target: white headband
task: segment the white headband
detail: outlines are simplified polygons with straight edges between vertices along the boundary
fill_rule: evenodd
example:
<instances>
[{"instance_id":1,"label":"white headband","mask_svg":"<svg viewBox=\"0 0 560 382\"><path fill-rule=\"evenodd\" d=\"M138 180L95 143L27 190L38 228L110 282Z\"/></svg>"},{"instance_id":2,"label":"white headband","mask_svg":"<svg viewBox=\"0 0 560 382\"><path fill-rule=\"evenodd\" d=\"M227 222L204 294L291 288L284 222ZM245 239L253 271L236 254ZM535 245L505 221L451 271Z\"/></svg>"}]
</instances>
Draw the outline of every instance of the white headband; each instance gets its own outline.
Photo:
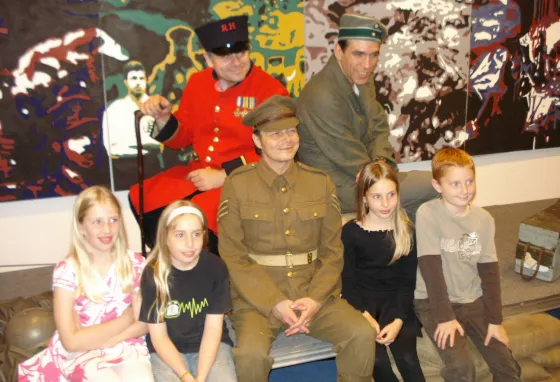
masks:
<instances>
[{"instance_id":1,"label":"white headband","mask_svg":"<svg viewBox=\"0 0 560 382\"><path fill-rule=\"evenodd\" d=\"M182 206L173 210L169 216L168 220L167 221L167 226L171 225L170 224L177 216L185 214L193 214L197 216L201 219L202 222L204 222L204 218L201 212L201 211L194 207L190 206Z\"/></svg>"}]
</instances>

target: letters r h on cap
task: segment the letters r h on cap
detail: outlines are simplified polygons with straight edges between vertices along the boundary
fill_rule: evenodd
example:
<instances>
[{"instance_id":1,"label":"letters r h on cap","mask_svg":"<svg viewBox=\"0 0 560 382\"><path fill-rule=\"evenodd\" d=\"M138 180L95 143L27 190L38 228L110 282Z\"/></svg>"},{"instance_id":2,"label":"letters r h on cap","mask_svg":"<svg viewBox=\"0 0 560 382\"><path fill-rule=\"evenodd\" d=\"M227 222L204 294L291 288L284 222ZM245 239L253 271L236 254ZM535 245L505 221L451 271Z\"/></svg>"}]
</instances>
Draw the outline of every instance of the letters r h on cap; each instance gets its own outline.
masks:
<instances>
[{"instance_id":1,"label":"letters r h on cap","mask_svg":"<svg viewBox=\"0 0 560 382\"><path fill-rule=\"evenodd\" d=\"M229 22L229 23L221 25L221 32L226 32L231 31L236 29L236 23L234 22Z\"/></svg>"}]
</instances>

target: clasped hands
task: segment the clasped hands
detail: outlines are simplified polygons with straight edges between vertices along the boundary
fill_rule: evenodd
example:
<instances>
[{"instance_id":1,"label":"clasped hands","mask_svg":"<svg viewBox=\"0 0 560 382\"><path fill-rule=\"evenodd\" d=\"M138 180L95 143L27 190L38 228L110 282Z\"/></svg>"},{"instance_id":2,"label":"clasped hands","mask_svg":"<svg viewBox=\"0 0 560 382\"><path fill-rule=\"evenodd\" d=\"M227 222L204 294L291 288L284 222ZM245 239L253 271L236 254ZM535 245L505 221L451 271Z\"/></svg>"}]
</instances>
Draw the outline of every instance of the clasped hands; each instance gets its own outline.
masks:
<instances>
[{"instance_id":1,"label":"clasped hands","mask_svg":"<svg viewBox=\"0 0 560 382\"><path fill-rule=\"evenodd\" d=\"M273 308L272 313L282 322L290 326L283 332L288 336L290 336L298 333L309 334L308 326L313 318L320 309L322 305L309 297L304 297L294 301L290 300L284 300L280 302Z\"/></svg>"}]
</instances>

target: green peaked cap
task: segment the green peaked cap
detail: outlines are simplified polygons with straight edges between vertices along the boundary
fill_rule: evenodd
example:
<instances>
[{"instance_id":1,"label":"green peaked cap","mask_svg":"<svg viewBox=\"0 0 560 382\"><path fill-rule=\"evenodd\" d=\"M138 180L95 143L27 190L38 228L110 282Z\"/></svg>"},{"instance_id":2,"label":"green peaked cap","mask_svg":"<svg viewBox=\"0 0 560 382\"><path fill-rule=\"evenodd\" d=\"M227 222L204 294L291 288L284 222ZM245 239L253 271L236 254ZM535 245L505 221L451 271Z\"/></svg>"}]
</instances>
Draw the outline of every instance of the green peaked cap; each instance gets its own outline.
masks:
<instances>
[{"instance_id":1,"label":"green peaked cap","mask_svg":"<svg viewBox=\"0 0 560 382\"><path fill-rule=\"evenodd\" d=\"M375 18L356 14L345 14L341 16L340 27L338 41L355 39L360 40L383 41L387 37L388 33L385 25Z\"/></svg>"}]
</instances>

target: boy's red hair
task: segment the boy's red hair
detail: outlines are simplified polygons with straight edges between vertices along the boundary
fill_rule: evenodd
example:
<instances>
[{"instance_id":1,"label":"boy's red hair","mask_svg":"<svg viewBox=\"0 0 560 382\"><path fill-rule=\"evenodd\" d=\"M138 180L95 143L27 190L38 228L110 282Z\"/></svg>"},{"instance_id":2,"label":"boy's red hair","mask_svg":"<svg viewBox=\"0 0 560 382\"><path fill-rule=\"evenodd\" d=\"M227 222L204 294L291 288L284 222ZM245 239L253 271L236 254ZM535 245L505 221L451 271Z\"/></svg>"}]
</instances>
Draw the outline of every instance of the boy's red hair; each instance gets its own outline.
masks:
<instances>
[{"instance_id":1,"label":"boy's red hair","mask_svg":"<svg viewBox=\"0 0 560 382\"><path fill-rule=\"evenodd\" d=\"M439 182L444 175L445 171L450 167L458 167L471 169L475 173L475 165L473 159L466 151L456 148L443 148L436 153L432 160L432 175L435 180Z\"/></svg>"}]
</instances>

